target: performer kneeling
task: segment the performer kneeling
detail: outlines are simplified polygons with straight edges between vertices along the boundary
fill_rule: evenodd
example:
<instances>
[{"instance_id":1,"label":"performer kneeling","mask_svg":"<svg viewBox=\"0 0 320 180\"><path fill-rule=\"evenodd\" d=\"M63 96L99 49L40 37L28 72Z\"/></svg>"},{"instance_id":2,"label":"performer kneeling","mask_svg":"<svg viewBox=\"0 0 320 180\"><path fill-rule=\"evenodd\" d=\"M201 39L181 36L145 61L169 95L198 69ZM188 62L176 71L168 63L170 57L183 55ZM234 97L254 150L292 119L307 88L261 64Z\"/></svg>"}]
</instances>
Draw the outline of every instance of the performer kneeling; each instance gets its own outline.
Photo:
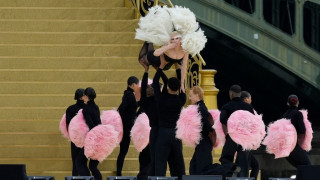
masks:
<instances>
[{"instance_id":1,"label":"performer kneeling","mask_svg":"<svg viewBox=\"0 0 320 180\"><path fill-rule=\"evenodd\" d=\"M224 176L231 175L233 171L237 169L236 166L231 168L227 168L217 163L213 164L212 157L212 150L215 143L216 138L216 134L212 127L213 123L213 119L206 106L203 100L203 92L202 88L198 86L194 86L189 93L189 98L192 104L198 105L198 112L200 113L202 126L201 137L202 137L198 145L196 146L195 151L191 160L189 170L190 175L222 175Z\"/></svg>"}]
</instances>

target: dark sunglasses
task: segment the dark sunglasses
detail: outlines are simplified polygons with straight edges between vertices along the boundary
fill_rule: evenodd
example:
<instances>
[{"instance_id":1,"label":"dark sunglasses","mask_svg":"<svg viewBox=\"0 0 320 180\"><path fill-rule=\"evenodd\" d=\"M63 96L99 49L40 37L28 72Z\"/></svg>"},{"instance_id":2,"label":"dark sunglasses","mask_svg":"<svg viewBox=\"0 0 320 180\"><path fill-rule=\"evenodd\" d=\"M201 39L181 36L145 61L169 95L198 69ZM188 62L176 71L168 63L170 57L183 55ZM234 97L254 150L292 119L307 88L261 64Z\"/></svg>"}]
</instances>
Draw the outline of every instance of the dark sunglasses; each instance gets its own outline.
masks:
<instances>
[{"instance_id":1,"label":"dark sunglasses","mask_svg":"<svg viewBox=\"0 0 320 180\"><path fill-rule=\"evenodd\" d=\"M181 39L181 37L174 37L176 38L171 38L171 40L174 40Z\"/></svg>"}]
</instances>

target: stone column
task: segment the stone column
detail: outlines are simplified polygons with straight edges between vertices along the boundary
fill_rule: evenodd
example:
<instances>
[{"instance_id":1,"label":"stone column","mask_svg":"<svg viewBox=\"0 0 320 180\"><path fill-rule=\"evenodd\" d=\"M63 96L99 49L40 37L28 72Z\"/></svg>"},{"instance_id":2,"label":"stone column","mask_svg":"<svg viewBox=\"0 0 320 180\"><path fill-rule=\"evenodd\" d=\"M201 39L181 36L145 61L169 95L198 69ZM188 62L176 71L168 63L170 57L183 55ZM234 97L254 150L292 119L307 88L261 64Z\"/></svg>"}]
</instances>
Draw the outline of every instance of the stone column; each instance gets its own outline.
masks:
<instances>
[{"instance_id":1,"label":"stone column","mask_svg":"<svg viewBox=\"0 0 320 180\"><path fill-rule=\"evenodd\" d=\"M215 86L214 80L214 76L217 72L216 70L209 69L205 70L199 70L201 78L200 81L200 85L204 91L204 101L208 109L218 109L217 102L217 95L219 91Z\"/></svg>"}]
</instances>

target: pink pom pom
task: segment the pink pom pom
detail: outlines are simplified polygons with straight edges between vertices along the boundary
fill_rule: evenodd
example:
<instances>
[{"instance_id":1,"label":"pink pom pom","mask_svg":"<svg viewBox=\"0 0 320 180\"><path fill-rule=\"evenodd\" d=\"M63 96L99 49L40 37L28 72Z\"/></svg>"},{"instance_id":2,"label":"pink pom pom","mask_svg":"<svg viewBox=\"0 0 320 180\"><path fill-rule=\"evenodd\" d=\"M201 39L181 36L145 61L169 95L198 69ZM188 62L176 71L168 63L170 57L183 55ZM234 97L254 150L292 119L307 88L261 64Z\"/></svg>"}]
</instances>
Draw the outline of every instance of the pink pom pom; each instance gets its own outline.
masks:
<instances>
[{"instance_id":1,"label":"pink pom pom","mask_svg":"<svg viewBox=\"0 0 320 180\"><path fill-rule=\"evenodd\" d=\"M118 139L118 145L121 141L123 136L123 126L122 122L121 117L118 111L114 110L108 110L106 111L102 111L101 120L103 125L112 125L119 134Z\"/></svg>"},{"instance_id":2,"label":"pink pom pom","mask_svg":"<svg viewBox=\"0 0 320 180\"><path fill-rule=\"evenodd\" d=\"M64 137L69 140L70 140L69 135L67 130L66 119L66 114L64 114L60 122L59 127L61 134L62 132L63 137Z\"/></svg>"},{"instance_id":3,"label":"pink pom pom","mask_svg":"<svg viewBox=\"0 0 320 180\"><path fill-rule=\"evenodd\" d=\"M227 125L228 129L228 133L233 141L239 144L243 147L243 150L254 150L260 147L261 142L266 134L265 130L265 126L262 120L262 116L258 115L254 115L248 111L238 110L231 114L231 115L228 120Z\"/></svg>"},{"instance_id":4,"label":"pink pom pom","mask_svg":"<svg viewBox=\"0 0 320 180\"><path fill-rule=\"evenodd\" d=\"M298 143L301 147L303 149L307 151L310 151L312 147L311 144L313 137L313 133L312 126L309 120L308 119L308 111L306 110L300 110L300 111L303 115L303 119L306 130L305 136L301 137L298 137Z\"/></svg>"},{"instance_id":5,"label":"pink pom pom","mask_svg":"<svg viewBox=\"0 0 320 180\"><path fill-rule=\"evenodd\" d=\"M84 152L86 157L92 159L97 160L101 162L112 153L112 151L116 148L118 140L119 132L116 131L112 125L98 125L89 131L85 139L84 146Z\"/></svg>"},{"instance_id":6,"label":"pink pom pom","mask_svg":"<svg viewBox=\"0 0 320 180\"><path fill-rule=\"evenodd\" d=\"M140 152L149 144L149 139L151 127L150 128L148 116L144 113L143 113L139 115L135 121L135 123L132 128L131 131L131 139L137 151Z\"/></svg>"},{"instance_id":7,"label":"pink pom pom","mask_svg":"<svg viewBox=\"0 0 320 180\"><path fill-rule=\"evenodd\" d=\"M220 121L220 111L216 109L217 110L209 110L209 112L212 116L214 120L214 123L213 128L215 131L217 136L216 143L217 144L213 145L213 148L220 148L224 146L225 142L225 135L223 131L222 125Z\"/></svg>"},{"instance_id":8,"label":"pink pom pom","mask_svg":"<svg viewBox=\"0 0 320 180\"><path fill-rule=\"evenodd\" d=\"M273 123L268 126L267 135L262 144L266 145L266 151L271 154L275 154L275 159L289 156L289 155L295 147L297 140L297 135L295 127L292 124L290 120L284 119L280 119Z\"/></svg>"},{"instance_id":9,"label":"pink pom pom","mask_svg":"<svg viewBox=\"0 0 320 180\"><path fill-rule=\"evenodd\" d=\"M69 125L69 135L70 139L77 147L82 148L84 145L84 141L89 129L87 125L83 116L82 109L80 109L77 114L77 115L73 117Z\"/></svg>"},{"instance_id":10,"label":"pink pom pom","mask_svg":"<svg viewBox=\"0 0 320 180\"><path fill-rule=\"evenodd\" d=\"M180 116L177 122L176 133L176 138L180 139L187 145L191 147L196 147L196 145L200 143L201 138L201 134L200 133L202 130L201 116L199 112L198 111L198 106L196 105L190 105L186 108L183 108L180 114Z\"/></svg>"}]
</instances>

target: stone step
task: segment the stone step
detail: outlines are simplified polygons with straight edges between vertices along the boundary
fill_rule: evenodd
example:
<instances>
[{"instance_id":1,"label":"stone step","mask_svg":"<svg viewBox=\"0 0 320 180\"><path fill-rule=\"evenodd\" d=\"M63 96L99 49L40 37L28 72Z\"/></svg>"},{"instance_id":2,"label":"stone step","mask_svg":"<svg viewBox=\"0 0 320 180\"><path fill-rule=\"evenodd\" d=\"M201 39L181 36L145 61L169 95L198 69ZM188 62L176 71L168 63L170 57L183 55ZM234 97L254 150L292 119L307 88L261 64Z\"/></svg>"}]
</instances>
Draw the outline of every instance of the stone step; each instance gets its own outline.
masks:
<instances>
[{"instance_id":1,"label":"stone step","mask_svg":"<svg viewBox=\"0 0 320 180\"><path fill-rule=\"evenodd\" d=\"M0 107L0 120L10 120L14 121L19 120L42 120L46 119L55 120L60 120L63 114L65 113L66 109L69 105L65 105L65 107ZM119 106L116 104L112 107L104 107L100 106L99 108L102 110L108 110L113 109L115 106Z\"/></svg>"},{"instance_id":2,"label":"stone step","mask_svg":"<svg viewBox=\"0 0 320 180\"><path fill-rule=\"evenodd\" d=\"M128 77L132 76L141 77L144 71L141 67L140 69L130 69L132 70L124 69L117 69L111 70L97 69L99 70L91 69L92 70L79 69L59 70L61 69L53 70L36 70L38 69L32 70L28 69L24 70L0 70L0 82L17 81L23 81L42 82L46 81L51 82L127 82ZM175 76L174 70L170 70L167 74L168 77ZM149 74L150 78L154 76L154 71ZM74 91L74 89L71 90Z\"/></svg>"},{"instance_id":3,"label":"stone step","mask_svg":"<svg viewBox=\"0 0 320 180\"><path fill-rule=\"evenodd\" d=\"M68 20L117 20L130 19L134 19L134 8L122 7L116 7L108 8L103 6L101 7L81 7L83 8L75 7L32 7L28 8L24 7L0 7L0 19L35 19Z\"/></svg>"},{"instance_id":4,"label":"stone step","mask_svg":"<svg viewBox=\"0 0 320 180\"><path fill-rule=\"evenodd\" d=\"M0 32L59 32L134 32L137 25L138 20L6 20L0 19Z\"/></svg>"},{"instance_id":5,"label":"stone step","mask_svg":"<svg viewBox=\"0 0 320 180\"><path fill-rule=\"evenodd\" d=\"M142 41L134 39L135 35L135 32L0 32L0 38L2 44L85 44L89 45L91 44L95 45L102 44L141 44L142 47Z\"/></svg>"},{"instance_id":6,"label":"stone step","mask_svg":"<svg viewBox=\"0 0 320 180\"><path fill-rule=\"evenodd\" d=\"M0 82L0 94L5 94L9 92L11 94L26 94L24 95L33 94L68 94L73 95L76 89L80 88L93 87L100 94L122 94L126 88L127 84L126 80L122 81L114 82L42 82L16 81L4 82ZM149 78L151 79L153 78L154 70L149 72L150 73ZM143 74L137 76L138 79L142 79Z\"/></svg>"},{"instance_id":7,"label":"stone step","mask_svg":"<svg viewBox=\"0 0 320 180\"><path fill-rule=\"evenodd\" d=\"M48 120L43 119L39 120L14 120L16 121L8 120L0 120L0 131L3 132L55 132L56 134L57 130L59 133L59 126L60 120ZM9 147L13 149L16 148L18 147ZM19 155L15 156L18 157Z\"/></svg>"},{"instance_id":8,"label":"stone step","mask_svg":"<svg viewBox=\"0 0 320 180\"><path fill-rule=\"evenodd\" d=\"M1 103L0 107L63 107L74 103L73 99L74 95L56 94L31 95L24 95L12 94L14 95L8 94L2 94L2 96L6 97L6 100ZM121 101L122 94L99 94L99 92L97 92L97 97L95 101L98 106L110 106L117 105L114 107L118 107L120 105Z\"/></svg>"},{"instance_id":9,"label":"stone step","mask_svg":"<svg viewBox=\"0 0 320 180\"><path fill-rule=\"evenodd\" d=\"M138 54L137 57L0 57L0 70L3 69L40 69L44 70L47 69L105 69L144 69L138 62ZM154 71L154 68L150 68L150 71Z\"/></svg>"},{"instance_id":10,"label":"stone step","mask_svg":"<svg viewBox=\"0 0 320 180\"><path fill-rule=\"evenodd\" d=\"M96 44L89 45L83 44L54 45L46 44L12 44L14 45L8 44L0 44L0 53L2 57L8 56L15 57L129 57L137 57L139 52L141 48L141 44L106 44L102 45Z\"/></svg>"},{"instance_id":11,"label":"stone step","mask_svg":"<svg viewBox=\"0 0 320 180\"><path fill-rule=\"evenodd\" d=\"M85 0L76 0L78 1L72 0L1 0L0 3L0 7L124 7L125 3L125 0L89 0L91 1Z\"/></svg>"},{"instance_id":12,"label":"stone step","mask_svg":"<svg viewBox=\"0 0 320 180\"><path fill-rule=\"evenodd\" d=\"M21 159L23 158L27 159L48 158L53 158L52 154L53 156L54 154L54 158L65 159L70 159L71 161L71 153L70 146L68 143L68 146L53 146L45 145L41 146L37 145L31 146L27 145L13 146L0 146L0 152L2 156L2 157L15 159L17 158ZM135 149L133 145L131 144L129 148L129 150L126 156L126 158L138 158L139 154L139 152ZM183 149L183 153L185 157L192 157L193 153L194 153L194 149L190 147L184 146ZM111 159L116 159L119 153L120 148L119 146L114 149L114 150L108 157L108 159L113 158ZM69 168L65 170L72 170Z\"/></svg>"},{"instance_id":13,"label":"stone step","mask_svg":"<svg viewBox=\"0 0 320 180\"><path fill-rule=\"evenodd\" d=\"M102 94L106 94L108 93L112 94L123 93L127 86L127 81L119 82L64 82L25 82L13 81L11 82L0 82L0 94L4 94L9 92L12 94L66 94L70 94L71 97L74 94L76 89L80 88L93 87L98 92ZM141 79L142 75L137 78Z\"/></svg>"},{"instance_id":14,"label":"stone step","mask_svg":"<svg viewBox=\"0 0 320 180\"><path fill-rule=\"evenodd\" d=\"M58 146L70 144L61 136L61 133L57 132L1 132L0 135L0 139L2 143L2 145L27 145L25 144L32 145L45 145Z\"/></svg>"},{"instance_id":15,"label":"stone step","mask_svg":"<svg viewBox=\"0 0 320 180\"><path fill-rule=\"evenodd\" d=\"M29 171L41 171L39 172L48 171L49 168L50 170L51 171L62 171L71 170L72 166L71 158L39 158L35 159L35 158L30 159L8 158L2 158L4 159L0 159L0 163L3 164L26 164L27 173L30 174ZM108 158L103 161L103 162L99 164L98 168L102 171L116 171L116 158ZM126 171L138 171L139 169L139 165L138 158L126 158L124 163L123 170ZM185 164L186 169L189 169L189 165L191 158L191 157L187 158L184 158Z\"/></svg>"}]
</instances>

